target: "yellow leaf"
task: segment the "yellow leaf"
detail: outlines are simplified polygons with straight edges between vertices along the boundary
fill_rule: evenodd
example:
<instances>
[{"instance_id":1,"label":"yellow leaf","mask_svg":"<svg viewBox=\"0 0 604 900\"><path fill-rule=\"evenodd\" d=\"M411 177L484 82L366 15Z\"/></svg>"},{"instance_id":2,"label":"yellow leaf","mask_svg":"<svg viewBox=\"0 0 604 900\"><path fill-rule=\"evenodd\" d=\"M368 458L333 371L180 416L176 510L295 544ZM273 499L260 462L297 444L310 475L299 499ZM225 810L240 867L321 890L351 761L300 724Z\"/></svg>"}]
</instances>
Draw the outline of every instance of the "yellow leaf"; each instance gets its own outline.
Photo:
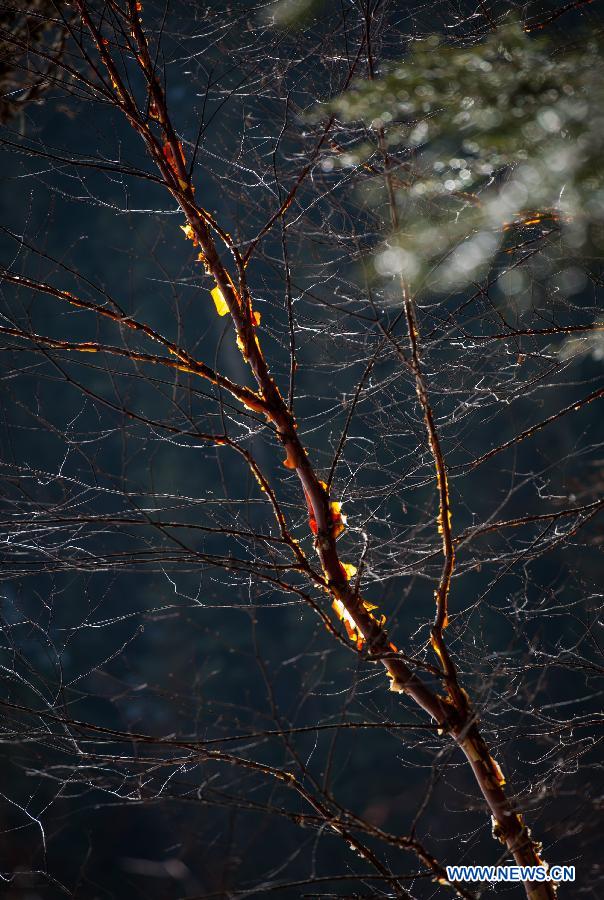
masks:
<instances>
[{"instance_id":1,"label":"yellow leaf","mask_svg":"<svg viewBox=\"0 0 604 900\"><path fill-rule=\"evenodd\" d=\"M354 620L340 599L335 599L332 603L333 608L340 619L343 623L349 639L356 644L358 650L362 649L364 641L363 635L359 631Z\"/></svg>"},{"instance_id":2,"label":"yellow leaf","mask_svg":"<svg viewBox=\"0 0 604 900\"><path fill-rule=\"evenodd\" d=\"M332 536L336 538L344 531L347 522L346 517L341 514L342 504L338 501L330 501L330 512Z\"/></svg>"},{"instance_id":3,"label":"yellow leaf","mask_svg":"<svg viewBox=\"0 0 604 900\"><path fill-rule=\"evenodd\" d=\"M352 564L346 563L341 563L341 567L344 572L346 576L347 580L349 580L354 577L357 573L357 567ZM377 607L373 607L374 609Z\"/></svg>"},{"instance_id":4,"label":"yellow leaf","mask_svg":"<svg viewBox=\"0 0 604 900\"><path fill-rule=\"evenodd\" d=\"M223 294L220 288L217 285L211 292L212 300L213 298L215 304L216 310L219 316L224 316L229 312L229 308L227 304Z\"/></svg>"},{"instance_id":5,"label":"yellow leaf","mask_svg":"<svg viewBox=\"0 0 604 900\"><path fill-rule=\"evenodd\" d=\"M194 231L190 223L179 226L184 233L187 239L192 240L195 246L197 246L198 242Z\"/></svg>"}]
</instances>

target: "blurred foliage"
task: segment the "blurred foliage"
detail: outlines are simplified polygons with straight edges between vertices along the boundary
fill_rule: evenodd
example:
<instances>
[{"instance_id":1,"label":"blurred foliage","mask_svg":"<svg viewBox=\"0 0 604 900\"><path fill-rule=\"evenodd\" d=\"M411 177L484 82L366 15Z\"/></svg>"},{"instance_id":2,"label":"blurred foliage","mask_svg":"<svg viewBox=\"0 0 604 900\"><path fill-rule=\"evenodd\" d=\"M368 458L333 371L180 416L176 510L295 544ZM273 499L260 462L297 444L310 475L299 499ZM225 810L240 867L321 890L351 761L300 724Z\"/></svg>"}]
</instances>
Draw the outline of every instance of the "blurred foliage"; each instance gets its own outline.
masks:
<instances>
[{"instance_id":1,"label":"blurred foliage","mask_svg":"<svg viewBox=\"0 0 604 900\"><path fill-rule=\"evenodd\" d=\"M63 2L51 0L29 0L24 4L18 4L0 9L0 123L4 124L22 112L27 104L39 101L60 73L57 64L62 56L68 29L63 16L67 11Z\"/></svg>"},{"instance_id":2,"label":"blurred foliage","mask_svg":"<svg viewBox=\"0 0 604 900\"><path fill-rule=\"evenodd\" d=\"M564 340L559 348L558 355L562 361L575 360L588 356L599 362L604 361L604 332L600 331L595 331L579 338L575 337L569 337Z\"/></svg>"},{"instance_id":3,"label":"blurred foliage","mask_svg":"<svg viewBox=\"0 0 604 900\"><path fill-rule=\"evenodd\" d=\"M375 173L377 164L392 184L400 225L374 255L376 273L385 276L403 274L417 287L426 282L431 290L442 291L463 287L485 272L499 250L506 235L519 229L562 230L565 255L586 257L601 250L604 213L604 186L601 166L604 132L604 70L597 42L584 42L576 49L555 48L546 37L528 35L516 21L503 26L472 47L450 46L437 35L412 43L407 58L389 66L374 80L359 80L328 107L347 125L360 122L365 126L348 148L325 161L328 168L365 166ZM371 180L373 189L386 178Z\"/></svg>"},{"instance_id":4,"label":"blurred foliage","mask_svg":"<svg viewBox=\"0 0 604 900\"><path fill-rule=\"evenodd\" d=\"M276 25L281 27L296 26L303 24L322 6L321 0L278 0L278 2L272 4L266 9L265 14L267 19Z\"/></svg>"}]
</instances>

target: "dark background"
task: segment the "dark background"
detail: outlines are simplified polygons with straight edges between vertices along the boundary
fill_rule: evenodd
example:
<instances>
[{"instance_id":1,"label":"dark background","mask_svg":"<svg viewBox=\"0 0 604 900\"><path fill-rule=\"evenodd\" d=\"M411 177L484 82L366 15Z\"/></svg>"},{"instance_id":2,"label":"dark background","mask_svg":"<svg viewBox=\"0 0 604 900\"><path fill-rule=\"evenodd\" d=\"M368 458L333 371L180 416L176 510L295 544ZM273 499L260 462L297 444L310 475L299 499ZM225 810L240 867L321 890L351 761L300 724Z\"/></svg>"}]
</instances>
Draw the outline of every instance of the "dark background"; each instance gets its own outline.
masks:
<instances>
[{"instance_id":1,"label":"dark background","mask_svg":"<svg viewBox=\"0 0 604 900\"><path fill-rule=\"evenodd\" d=\"M311 880L366 872L341 839L265 812L262 805L308 812L292 794L252 773L189 757L161 765L150 747L96 736L94 760L82 758L52 714L124 732L209 739L278 728L324 725L340 721L415 725L410 729L387 728L309 731L290 743L319 781L329 765L337 802L396 834L407 834L419 808L418 835L444 862L495 863L499 850L460 755L423 727L428 724L406 701L386 692L382 674L334 641L304 604L241 573L224 573L195 554L250 554L240 542L183 527L164 532L143 518L269 528L270 514L242 462L227 451L146 427L103 405L102 398L159 421L185 422L173 401L203 430L221 420L216 401L202 383L95 354L78 357L7 341L2 357L2 497L7 577L1 592L3 700L43 713L32 717L6 708L2 744L1 868L7 898L149 898L262 896L270 883L275 896L385 896L372 882ZM551 531L494 535L461 548L451 599L451 646L489 737L550 863L577 865L578 885L561 888L560 895L596 897L600 860L598 828L601 753L592 720L601 707L596 616L602 582L601 527L597 519L559 543ZM151 171L139 141L113 109L56 91L7 127L8 138L49 158L4 147L2 155L2 265L98 301L98 286L130 312L235 379L251 383L223 320L216 317L204 278L171 197L148 182L72 164L75 159L118 159ZM499 321L496 306L530 327L543 320L590 322L597 318L599 288L593 281L569 300L550 293L517 308L501 293L459 311L470 294L420 303L425 365L449 463L457 534L484 519L533 515L591 501L601 492L602 407L592 403L468 474L467 462L601 386L602 358L592 351L560 363L559 338L546 341L460 342L446 322L447 310L472 334L494 333ZM195 173L196 190L229 230L248 239L277 204L269 151L282 127L284 85L300 108L336 87L337 65L325 63L325 20L283 40L259 29L260 10L184 4L172 8L164 41L172 116L189 149L200 117L217 112L205 131ZM439 558L434 485L412 381L393 353L385 353L374 372L333 485L350 519L345 558L358 561L366 530L371 541L365 594L387 614L397 645L426 659ZM297 418L318 469L327 470L356 384L378 337L343 311L362 310L365 294L360 267L351 264L352 237L362 212L352 185L302 214L291 239L298 348ZM57 300L4 284L1 303L7 316L39 334L130 345L131 337ZM286 392L288 335L279 233L266 241L250 271L272 369ZM226 407L230 424L278 484L297 537L310 553L303 500L276 447L250 419ZM382 52L396 54L408 32L434 31L469 13L445 3L427 10L392 3ZM313 125L293 120L278 151L285 184L308 152ZM292 765L281 739L249 738L223 747L274 766ZM213 88L202 112L205 78L232 87L245 72L247 89L228 98ZM412 856L392 851L391 870L411 876L420 869ZM294 213L332 181L318 169ZM424 876L410 883L417 896L446 896ZM62 524L37 530L34 517L55 516ZM92 735L73 727L85 757ZM105 522L65 522L68 517L105 516ZM520 897L520 889L500 885L496 893ZM383 298L384 316L391 320L398 310ZM586 24L575 14L558 27ZM136 527L115 522L126 515L138 520ZM334 27L332 52L343 34Z\"/></svg>"}]
</instances>

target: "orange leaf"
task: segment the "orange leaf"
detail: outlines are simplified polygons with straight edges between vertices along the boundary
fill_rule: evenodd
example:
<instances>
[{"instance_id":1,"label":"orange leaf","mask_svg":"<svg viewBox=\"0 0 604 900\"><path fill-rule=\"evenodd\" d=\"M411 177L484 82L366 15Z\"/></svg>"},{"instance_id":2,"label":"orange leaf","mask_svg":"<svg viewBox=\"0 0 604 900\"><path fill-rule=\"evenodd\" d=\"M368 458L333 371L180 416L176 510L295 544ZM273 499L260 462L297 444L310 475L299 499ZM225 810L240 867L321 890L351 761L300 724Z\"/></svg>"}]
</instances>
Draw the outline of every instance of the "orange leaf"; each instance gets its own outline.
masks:
<instances>
[{"instance_id":1,"label":"orange leaf","mask_svg":"<svg viewBox=\"0 0 604 900\"><path fill-rule=\"evenodd\" d=\"M331 529L331 534L334 539L338 537L345 529L346 523L346 519L341 513L341 503L338 501L333 501L329 503L329 514ZM318 532L318 527L311 501L305 490L305 495L309 516L309 522L312 533L316 535ZM327 492L327 484L323 481L318 481L322 488Z\"/></svg>"},{"instance_id":2,"label":"orange leaf","mask_svg":"<svg viewBox=\"0 0 604 900\"><path fill-rule=\"evenodd\" d=\"M179 226L183 231L187 239L193 242L194 246L198 246L198 241L195 233L193 228L189 222L184 225ZM202 257L202 261L204 261L201 252L198 258Z\"/></svg>"}]
</instances>

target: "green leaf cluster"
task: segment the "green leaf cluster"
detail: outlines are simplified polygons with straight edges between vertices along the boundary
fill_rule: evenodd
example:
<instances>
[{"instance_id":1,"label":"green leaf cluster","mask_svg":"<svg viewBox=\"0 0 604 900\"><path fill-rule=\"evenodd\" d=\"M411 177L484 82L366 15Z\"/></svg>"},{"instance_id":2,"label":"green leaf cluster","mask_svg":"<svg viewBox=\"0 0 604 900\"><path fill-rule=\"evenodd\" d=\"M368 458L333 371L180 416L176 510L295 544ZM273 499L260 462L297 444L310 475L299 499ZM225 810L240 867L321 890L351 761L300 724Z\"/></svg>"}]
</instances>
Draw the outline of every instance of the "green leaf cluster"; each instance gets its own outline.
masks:
<instances>
[{"instance_id":1,"label":"green leaf cluster","mask_svg":"<svg viewBox=\"0 0 604 900\"><path fill-rule=\"evenodd\" d=\"M471 46L450 45L437 36L413 42L405 59L390 65L374 80L359 80L330 105L342 125L362 124L361 137L342 154L333 155L333 166L359 166L371 161L374 188L389 179L396 201L399 227L374 254L375 271L382 276L404 275L411 281L442 292L469 284L489 267L510 232L517 229L562 230L565 252L574 257L600 253L603 244L604 184L601 165L604 133L604 69L598 44L584 41L578 50L553 46L546 38L527 34L518 22L511 22Z\"/></svg>"}]
</instances>

